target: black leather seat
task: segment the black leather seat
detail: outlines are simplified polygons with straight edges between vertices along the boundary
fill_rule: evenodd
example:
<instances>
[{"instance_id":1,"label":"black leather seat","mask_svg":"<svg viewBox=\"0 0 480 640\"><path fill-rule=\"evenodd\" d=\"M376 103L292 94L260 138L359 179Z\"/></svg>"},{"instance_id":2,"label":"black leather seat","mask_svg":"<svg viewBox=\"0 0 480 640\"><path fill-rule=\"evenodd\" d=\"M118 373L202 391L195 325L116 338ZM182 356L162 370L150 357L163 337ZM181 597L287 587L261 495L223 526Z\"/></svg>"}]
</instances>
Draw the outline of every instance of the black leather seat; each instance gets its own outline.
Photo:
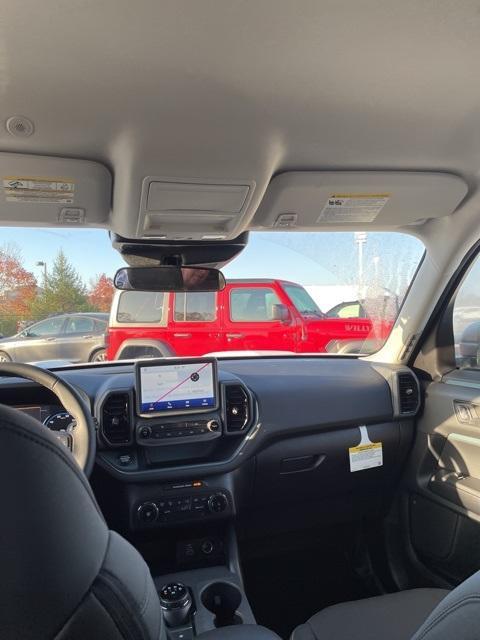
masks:
<instances>
[{"instance_id":1,"label":"black leather seat","mask_svg":"<svg viewBox=\"0 0 480 640\"><path fill-rule=\"evenodd\" d=\"M393 594L340 604L326 608L315 615L306 623L298 627L292 634L292 640L410 640L415 633L441 600L449 593L440 589L414 589Z\"/></svg>"},{"instance_id":2,"label":"black leather seat","mask_svg":"<svg viewBox=\"0 0 480 640\"><path fill-rule=\"evenodd\" d=\"M306 623L298 627L292 634L292 640L463 640L478 640L480 621L480 572L477 572L451 592L440 589L415 589L354 602L349 602L329 607L314 616Z\"/></svg>"},{"instance_id":3,"label":"black leather seat","mask_svg":"<svg viewBox=\"0 0 480 640\"><path fill-rule=\"evenodd\" d=\"M0 529L0 639L9 640L160 640L162 630L160 604L149 569L140 555L131 545L116 533L109 531L86 478L66 449L33 419L0 405L0 478L2 515Z\"/></svg>"}]
</instances>

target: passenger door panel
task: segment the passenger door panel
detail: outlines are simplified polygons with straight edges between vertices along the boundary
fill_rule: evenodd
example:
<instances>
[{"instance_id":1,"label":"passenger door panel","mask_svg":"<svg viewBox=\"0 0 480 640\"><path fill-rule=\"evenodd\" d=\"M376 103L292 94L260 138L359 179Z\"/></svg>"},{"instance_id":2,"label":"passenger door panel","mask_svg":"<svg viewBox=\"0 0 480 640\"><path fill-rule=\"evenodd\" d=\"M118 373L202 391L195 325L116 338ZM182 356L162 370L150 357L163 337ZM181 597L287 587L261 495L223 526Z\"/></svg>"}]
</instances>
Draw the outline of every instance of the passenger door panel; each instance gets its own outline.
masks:
<instances>
[{"instance_id":1,"label":"passenger door panel","mask_svg":"<svg viewBox=\"0 0 480 640\"><path fill-rule=\"evenodd\" d=\"M408 511L410 540L419 560L433 573L454 583L464 579L480 568L480 376L476 371L477 382L468 371L454 371L441 381L428 384L425 390L425 404L423 415L419 418L415 445L410 459L407 476L409 499Z\"/></svg>"}]
</instances>

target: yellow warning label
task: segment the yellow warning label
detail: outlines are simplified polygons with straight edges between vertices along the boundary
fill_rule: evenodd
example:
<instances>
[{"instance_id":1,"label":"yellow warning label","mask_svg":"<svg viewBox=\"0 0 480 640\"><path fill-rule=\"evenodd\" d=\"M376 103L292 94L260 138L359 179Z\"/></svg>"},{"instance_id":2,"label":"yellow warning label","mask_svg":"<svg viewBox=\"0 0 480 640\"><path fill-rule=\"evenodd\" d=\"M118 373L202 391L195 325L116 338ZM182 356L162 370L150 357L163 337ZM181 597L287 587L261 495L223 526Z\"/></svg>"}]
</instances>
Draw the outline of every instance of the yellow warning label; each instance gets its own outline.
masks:
<instances>
[{"instance_id":1,"label":"yellow warning label","mask_svg":"<svg viewBox=\"0 0 480 640\"><path fill-rule=\"evenodd\" d=\"M372 222L379 214L390 199L390 194L386 193L381 194L361 193L339 194L335 193L330 195L321 212L317 221L320 223L330 223L334 224L339 223Z\"/></svg>"},{"instance_id":2,"label":"yellow warning label","mask_svg":"<svg viewBox=\"0 0 480 640\"><path fill-rule=\"evenodd\" d=\"M381 466L383 465L383 451L382 442L376 443L363 444L349 448L350 467L350 471L354 472Z\"/></svg>"}]
</instances>

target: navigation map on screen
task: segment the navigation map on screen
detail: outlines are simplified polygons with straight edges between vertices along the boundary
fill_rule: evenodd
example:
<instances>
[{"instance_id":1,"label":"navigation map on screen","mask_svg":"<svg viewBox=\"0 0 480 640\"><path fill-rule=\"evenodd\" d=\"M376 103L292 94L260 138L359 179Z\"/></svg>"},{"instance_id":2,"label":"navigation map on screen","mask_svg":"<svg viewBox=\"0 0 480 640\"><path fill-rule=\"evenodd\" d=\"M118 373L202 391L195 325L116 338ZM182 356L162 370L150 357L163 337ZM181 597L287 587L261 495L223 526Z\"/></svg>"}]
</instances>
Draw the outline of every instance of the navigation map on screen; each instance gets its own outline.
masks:
<instances>
[{"instance_id":1,"label":"navigation map on screen","mask_svg":"<svg viewBox=\"0 0 480 640\"><path fill-rule=\"evenodd\" d=\"M140 413L153 413L191 410L212 408L216 406L216 397L214 385L214 366L212 362L199 362L193 363L181 363L166 365L140 367Z\"/></svg>"}]
</instances>

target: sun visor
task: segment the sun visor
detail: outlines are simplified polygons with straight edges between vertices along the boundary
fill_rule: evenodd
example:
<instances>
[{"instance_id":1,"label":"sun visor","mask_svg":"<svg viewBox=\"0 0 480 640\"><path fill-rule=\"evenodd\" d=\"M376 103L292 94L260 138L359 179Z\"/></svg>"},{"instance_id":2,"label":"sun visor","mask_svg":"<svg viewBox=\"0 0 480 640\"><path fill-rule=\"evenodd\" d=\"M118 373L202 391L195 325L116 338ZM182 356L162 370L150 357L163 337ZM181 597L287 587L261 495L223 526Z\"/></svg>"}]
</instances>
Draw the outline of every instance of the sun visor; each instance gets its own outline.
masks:
<instances>
[{"instance_id":1,"label":"sun visor","mask_svg":"<svg viewBox=\"0 0 480 640\"><path fill-rule=\"evenodd\" d=\"M423 172L286 172L273 178L249 229L347 230L360 228L385 229L403 227L409 225L419 225L429 219L442 217L451 214L465 197L468 190L467 184L460 178L452 174Z\"/></svg>"},{"instance_id":2,"label":"sun visor","mask_svg":"<svg viewBox=\"0 0 480 640\"><path fill-rule=\"evenodd\" d=\"M32 226L102 226L108 224L111 202L111 175L103 165L92 161L22 154L0 153L0 224L5 225Z\"/></svg>"},{"instance_id":3,"label":"sun visor","mask_svg":"<svg viewBox=\"0 0 480 640\"><path fill-rule=\"evenodd\" d=\"M248 208L255 186L253 182L233 182L222 180L207 181L198 179L187 180L174 178L146 177L143 182L137 238L153 238L170 241L227 240L236 237L244 225L242 223Z\"/></svg>"}]
</instances>

